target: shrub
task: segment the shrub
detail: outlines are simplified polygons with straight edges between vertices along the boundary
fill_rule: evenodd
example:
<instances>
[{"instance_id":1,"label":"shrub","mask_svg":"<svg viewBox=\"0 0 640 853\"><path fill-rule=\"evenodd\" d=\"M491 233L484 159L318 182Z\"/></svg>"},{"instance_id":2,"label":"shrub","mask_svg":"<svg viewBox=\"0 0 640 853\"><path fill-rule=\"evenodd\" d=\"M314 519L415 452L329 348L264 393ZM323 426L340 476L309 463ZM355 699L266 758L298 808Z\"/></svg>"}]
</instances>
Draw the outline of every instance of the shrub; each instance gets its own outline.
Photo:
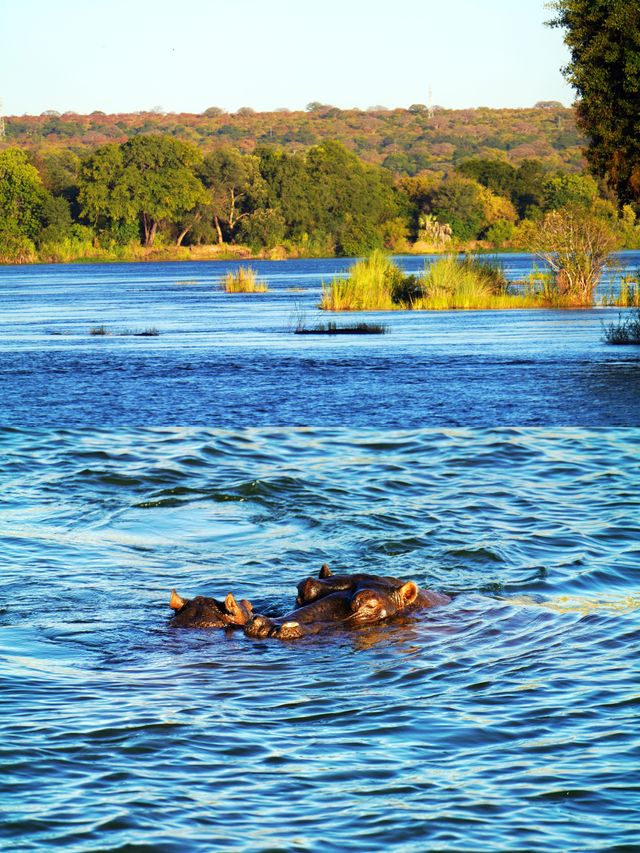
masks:
<instances>
[{"instance_id":1,"label":"shrub","mask_svg":"<svg viewBox=\"0 0 640 853\"><path fill-rule=\"evenodd\" d=\"M35 258L35 247L32 241L26 236L20 233L15 229L5 228L0 226L0 263L6 263L10 264L19 263L27 263L32 262Z\"/></svg>"},{"instance_id":2,"label":"shrub","mask_svg":"<svg viewBox=\"0 0 640 853\"><path fill-rule=\"evenodd\" d=\"M617 244L617 239L607 222L578 207L549 212L532 230L531 250L546 262L554 276L559 296L565 298L568 303L579 305L593 305L593 295L607 261Z\"/></svg>"}]
</instances>

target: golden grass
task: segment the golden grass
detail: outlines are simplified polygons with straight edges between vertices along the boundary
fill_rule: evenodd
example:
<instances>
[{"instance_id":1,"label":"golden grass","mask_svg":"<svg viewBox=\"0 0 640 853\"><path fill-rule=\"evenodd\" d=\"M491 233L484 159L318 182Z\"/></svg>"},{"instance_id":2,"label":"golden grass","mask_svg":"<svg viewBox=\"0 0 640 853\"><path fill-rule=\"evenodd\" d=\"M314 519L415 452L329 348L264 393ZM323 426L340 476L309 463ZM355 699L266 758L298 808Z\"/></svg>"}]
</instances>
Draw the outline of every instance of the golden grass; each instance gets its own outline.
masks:
<instances>
[{"instance_id":1,"label":"golden grass","mask_svg":"<svg viewBox=\"0 0 640 853\"><path fill-rule=\"evenodd\" d=\"M601 303L606 306L628 307L632 307L636 308L640 307L640 282L635 276L622 276L618 289L612 285L606 293L602 296Z\"/></svg>"},{"instance_id":2,"label":"golden grass","mask_svg":"<svg viewBox=\"0 0 640 853\"><path fill-rule=\"evenodd\" d=\"M528 281L517 283L508 282L501 267L494 262L480 257L447 255L440 258L425 268L422 277L406 276L383 252L375 252L368 259L357 262L350 270L348 277L334 279L329 286L323 285L321 309L335 311L443 310L494 310L573 307L575 303L568 295L559 293L554 277L545 273L534 273Z\"/></svg>"},{"instance_id":3,"label":"golden grass","mask_svg":"<svg viewBox=\"0 0 640 853\"><path fill-rule=\"evenodd\" d=\"M351 269L347 279L335 278L328 286L323 284L320 309L334 311L391 310L400 307L394 303L392 296L394 281L403 274L381 251L375 251L369 258L357 262Z\"/></svg>"},{"instance_id":4,"label":"golden grass","mask_svg":"<svg viewBox=\"0 0 640 853\"><path fill-rule=\"evenodd\" d=\"M240 266L235 272L229 271L225 276L222 283L223 290L228 293L263 293L268 291L267 284L258 280L256 271L250 267L244 267Z\"/></svg>"}]
</instances>

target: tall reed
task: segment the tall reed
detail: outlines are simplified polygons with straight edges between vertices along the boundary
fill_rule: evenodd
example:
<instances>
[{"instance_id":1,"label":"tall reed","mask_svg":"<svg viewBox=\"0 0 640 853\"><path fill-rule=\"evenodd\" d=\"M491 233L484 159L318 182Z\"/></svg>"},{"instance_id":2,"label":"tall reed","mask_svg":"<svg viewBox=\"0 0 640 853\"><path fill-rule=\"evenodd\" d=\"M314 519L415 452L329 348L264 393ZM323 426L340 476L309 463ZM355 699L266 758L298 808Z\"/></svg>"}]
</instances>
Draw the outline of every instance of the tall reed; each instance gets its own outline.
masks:
<instances>
[{"instance_id":1,"label":"tall reed","mask_svg":"<svg viewBox=\"0 0 640 853\"><path fill-rule=\"evenodd\" d=\"M636 276L626 275L621 278L618 289L612 285L603 295L601 300L602 304L608 306L631 307L640 307L640 282Z\"/></svg>"},{"instance_id":2,"label":"tall reed","mask_svg":"<svg viewBox=\"0 0 640 853\"><path fill-rule=\"evenodd\" d=\"M442 258L425 268L422 284L422 295L413 300L409 307L420 310L475 309L509 307L516 297L508 293L508 283L500 266L492 262L473 257L460 258L450 255Z\"/></svg>"},{"instance_id":3,"label":"tall reed","mask_svg":"<svg viewBox=\"0 0 640 853\"><path fill-rule=\"evenodd\" d=\"M404 278L402 272L383 252L376 249L369 258L357 262L350 270L348 278L335 278L328 286L323 284L320 308L333 311L384 310L391 310L398 307L393 300L393 288Z\"/></svg>"}]
</instances>

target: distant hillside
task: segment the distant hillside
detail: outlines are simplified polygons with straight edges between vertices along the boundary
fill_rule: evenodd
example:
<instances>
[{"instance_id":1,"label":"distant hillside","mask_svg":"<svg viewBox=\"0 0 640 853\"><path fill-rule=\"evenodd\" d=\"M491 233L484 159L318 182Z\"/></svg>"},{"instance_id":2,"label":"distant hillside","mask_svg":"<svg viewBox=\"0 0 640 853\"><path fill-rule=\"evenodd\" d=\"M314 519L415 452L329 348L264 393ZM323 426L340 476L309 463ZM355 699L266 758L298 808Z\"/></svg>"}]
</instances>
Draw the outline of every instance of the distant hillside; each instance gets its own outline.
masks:
<instances>
[{"instance_id":1,"label":"distant hillside","mask_svg":"<svg viewBox=\"0 0 640 853\"><path fill-rule=\"evenodd\" d=\"M6 133L0 147L44 148L63 147L80 151L110 142L122 142L138 134L160 133L191 141L206 151L230 145L248 154L258 146L271 145L291 151L304 149L328 139L341 141L365 161L382 165L398 174L413 175L424 170L445 172L467 158L500 158L518 166L524 159L539 159L553 169L580 171L584 166L581 150L584 141L575 126L573 110L551 102L528 109L495 110L486 108L461 110L429 109L420 105L407 109L342 110L318 104L305 111L259 113L245 108L231 115L212 108L202 114L144 113L106 115L98 111L88 115L47 113L39 116L10 116L5 119Z\"/></svg>"}]
</instances>

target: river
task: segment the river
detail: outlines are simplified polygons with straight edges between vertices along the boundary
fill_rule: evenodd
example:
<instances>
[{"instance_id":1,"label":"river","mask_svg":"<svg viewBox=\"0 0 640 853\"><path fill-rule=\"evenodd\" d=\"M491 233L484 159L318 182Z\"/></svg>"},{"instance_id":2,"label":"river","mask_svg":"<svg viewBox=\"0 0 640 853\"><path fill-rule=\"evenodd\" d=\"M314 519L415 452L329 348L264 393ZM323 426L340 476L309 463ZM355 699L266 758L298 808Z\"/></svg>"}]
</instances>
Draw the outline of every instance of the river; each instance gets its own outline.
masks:
<instances>
[{"instance_id":1,"label":"river","mask_svg":"<svg viewBox=\"0 0 640 853\"><path fill-rule=\"evenodd\" d=\"M637 348L609 348L600 341L600 319L618 311L384 315L388 333L370 338L305 338L289 330L302 311L314 322L320 286L344 261L257 265L272 287L266 295L222 295L210 264L2 269L0 483L0 703L2 716L0 841L7 849L184 853L211 851L537 851L634 850L640 837L639 618L640 501ZM239 631L177 629L170 626L169 593L246 596L258 612L275 615L292 607L297 583L325 562L335 570L393 574L453 596L448 606L356 630L294 641L252 640ZM155 325L158 337L122 335ZM87 332L99 323L113 333L99 338Z\"/></svg>"}]
</instances>

